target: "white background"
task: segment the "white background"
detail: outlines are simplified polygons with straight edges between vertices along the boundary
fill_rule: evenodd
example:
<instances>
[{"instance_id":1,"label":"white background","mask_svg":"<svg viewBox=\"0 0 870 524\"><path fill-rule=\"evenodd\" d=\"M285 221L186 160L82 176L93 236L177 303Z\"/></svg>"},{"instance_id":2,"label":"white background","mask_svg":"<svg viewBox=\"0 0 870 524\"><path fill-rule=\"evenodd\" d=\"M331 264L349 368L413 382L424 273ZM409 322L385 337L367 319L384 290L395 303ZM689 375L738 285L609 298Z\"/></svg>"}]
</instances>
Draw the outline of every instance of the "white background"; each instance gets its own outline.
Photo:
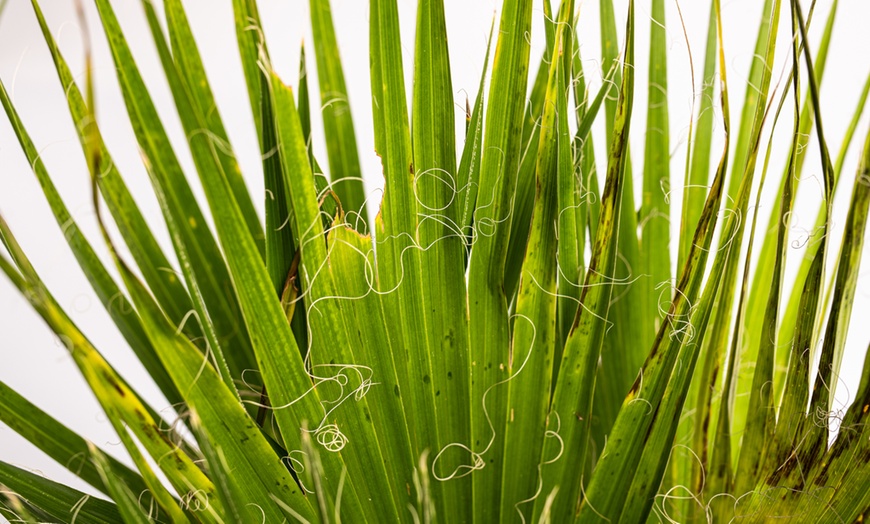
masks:
<instances>
[{"instance_id":1,"label":"white background","mask_svg":"<svg viewBox=\"0 0 870 524\"><path fill-rule=\"evenodd\" d=\"M79 270L56 224L5 117L0 117L0 210L60 304L116 368L158 409L167 406L120 336ZM75 219L101 255L107 255L97 232L90 201L88 176L59 82L28 0L11 0L0 20L0 75ZM6 279L0 276L0 379L62 422L119 456L124 451L66 351ZM223 119L257 205L262 212L263 187L256 140L237 48L230 0L184 0ZM835 156L870 66L869 3L865 0L841 0L826 78L822 92L825 130ZM146 217L150 219L167 254L172 251L129 124L98 18L89 4L87 12L94 43L98 118L107 144ZM379 161L373 152L368 51L368 3L363 0L331 0L368 191L378 203L383 182ZM489 0L445 0L458 127L467 96L475 98L491 19L500 2ZM686 43L673 0L667 0L672 159L672 204L679 209L687 128L696 85L692 84ZM273 65L289 84L296 86L300 42L311 43L306 0L259 0ZM179 145L184 137L138 0L112 0L115 9L171 138ZM733 126L737 125L762 4L761 0L722 0ZM870 334L866 317L870 300L868 269L862 270L837 398L843 407L856 386ZM26 467L89 492L94 491L0 423L0 460ZM81 31L70 0L42 0L43 11L74 72L83 73ZM649 23L649 0L637 0L637 91L632 136L635 152L643 151ZM820 170L816 147L812 142L790 237L799 245L814 221L821 195ZM702 75L709 1L683 0L681 5L695 62L696 84ZM599 69L598 1L581 2L580 40L587 73L594 77ZM870 112L863 117L845 167L836 207L833 254L837 248L860 149L870 121ZM407 84L410 95L415 1L399 0ZM792 107L787 105L775 138L770 177L778 177L786 160ZM774 83L789 62L788 4L785 0ZM532 60L532 73L543 49L541 2L535 2ZM819 0L816 21L811 31L815 48L832 0ZM319 116L314 110L315 150L323 165L326 156ZM313 48L308 46L310 81L314 106L318 100ZM616 0L618 24L622 33L627 0ZM195 172L185 147L176 149L189 175ZM790 254L789 274L793 276L800 254L796 248ZM771 201L762 201L762 228ZM717 120L716 159L721 141L721 125ZM779 183L769 182L768 197Z\"/></svg>"}]
</instances>

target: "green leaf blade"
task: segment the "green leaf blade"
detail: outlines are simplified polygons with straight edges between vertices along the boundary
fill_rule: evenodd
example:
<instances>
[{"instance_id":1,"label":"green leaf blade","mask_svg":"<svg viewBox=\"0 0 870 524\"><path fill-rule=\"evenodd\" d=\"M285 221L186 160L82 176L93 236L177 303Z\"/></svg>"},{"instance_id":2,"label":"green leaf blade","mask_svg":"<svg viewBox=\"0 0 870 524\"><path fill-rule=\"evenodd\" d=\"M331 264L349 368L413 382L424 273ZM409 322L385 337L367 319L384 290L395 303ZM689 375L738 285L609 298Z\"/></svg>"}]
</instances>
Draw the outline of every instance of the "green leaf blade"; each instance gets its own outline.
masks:
<instances>
[{"instance_id":1,"label":"green leaf blade","mask_svg":"<svg viewBox=\"0 0 870 524\"><path fill-rule=\"evenodd\" d=\"M97 524L114 524L120 521L120 515L117 507L111 503L83 493L6 463L0 461L0 485L4 486L4 491L9 490L20 497L28 506L32 506L50 518L63 522L69 521L73 515L83 520Z\"/></svg>"},{"instance_id":2,"label":"green leaf blade","mask_svg":"<svg viewBox=\"0 0 870 524\"><path fill-rule=\"evenodd\" d=\"M330 174L334 190L338 195L343 207L354 215L354 221L363 224L367 224L366 198L349 100L331 13L329 0L311 0L309 5L314 37L314 43L321 99L324 131L329 140L326 141Z\"/></svg>"},{"instance_id":3,"label":"green leaf blade","mask_svg":"<svg viewBox=\"0 0 870 524\"><path fill-rule=\"evenodd\" d=\"M671 216L669 200L670 186L670 134L668 96L667 33L665 22L665 0L653 0L652 6L648 88L648 106L646 136L644 155L642 199L638 221L640 226L640 271L644 276L639 283L644 300L641 307L648 319L647 323L656 332L664 314L659 311L660 286L664 286L667 293L671 281L670 254L670 220Z\"/></svg>"},{"instance_id":4,"label":"green leaf blade","mask_svg":"<svg viewBox=\"0 0 870 524\"><path fill-rule=\"evenodd\" d=\"M507 378L508 351L510 336L507 299L503 288L505 265L517 171L521 159L519 154L530 47L525 37L531 26L532 0L504 1L496 46L488 107L486 115L479 191L474 218L476 237L470 255L468 281L469 307L469 332L472 430L470 446L477 453L482 453L487 466L473 478L475 520L499 519L501 479L506 469L503 461L506 396L495 384Z\"/></svg>"}]
</instances>

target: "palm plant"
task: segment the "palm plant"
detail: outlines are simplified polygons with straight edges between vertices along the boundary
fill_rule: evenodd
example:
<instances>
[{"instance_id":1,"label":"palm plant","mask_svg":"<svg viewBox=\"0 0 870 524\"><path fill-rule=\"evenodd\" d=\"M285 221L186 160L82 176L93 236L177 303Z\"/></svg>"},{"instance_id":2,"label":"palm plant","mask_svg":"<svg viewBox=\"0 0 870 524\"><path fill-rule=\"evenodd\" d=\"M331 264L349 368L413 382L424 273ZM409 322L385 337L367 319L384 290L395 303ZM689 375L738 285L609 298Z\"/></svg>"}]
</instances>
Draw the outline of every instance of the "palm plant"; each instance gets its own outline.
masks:
<instances>
[{"instance_id":1,"label":"palm plant","mask_svg":"<svg viewBox=\"0 0 870 524\"><path fill-rule=\"evenodd\" d=\"M90 64L82 86L77 83L33 0L93 181L93 202L119 283L75 224L1 82L0 101L74 255L118 328L179 417L168 421L117 373L53 298L2 217L0 269L63 342L109 419L135 467L124 465L0 382L0 419L105 496L96 498L0 461L0 513L12 522L436 522L720 522L793 517L800 522L861 522L870 511L870 361L834 439L828 424L851 316L870 201L870 136L863 144L839 254L829 254L831 204L870 89L868 79L837 157L830 155L818 99L838 2L833 2L818 49L806 37L812 14L797 1L765 0L748 89L737 128L730 124L727 72L719 0L712 1L701 100L690 128L680 209L672 209L666 190L671 179L664 0L652 0L649 89L642 171L633 169L628 140L634 109L635 12L631 0L621 46L612 0L600 0L605 87L589 94L574 32L576 2L543 3L547 47L535 76L529 76L533 0L505 0L473 105L469 105L465 137L456 138L443 2L418 1L411 109L408 113L396 0L369 1L373 128L387 186L375 220L369 223L355 136L328 0L310 0L327 154L324 164L313 155L305 53L295 93L273 72L255 0L233 0L236 34L263 160L265 223L258 217L215 103L181 0L164 0L165 29L151 0L141 1L188 143L170 142L109 1L95 0L129 115L179 264L177 273L156 241L102 139L95 115ZM789 224L812 133L821 153L824 200L793 286L784 280ZM757 231L753 206L766 182L774 127L786 104L794 105L792 141L767 233ZM772 68L781 16L791 19L790 73L776 90ZM174 151L188 147L208 204L202 210ZM713 152L715 115L725 124L724 150ZM606 143L596 143L589 130L602 119ZM595 155L607 155L604 177L595 173ZM669 222L680 223L672 240Z\"/></svg>"}]
</instances>

